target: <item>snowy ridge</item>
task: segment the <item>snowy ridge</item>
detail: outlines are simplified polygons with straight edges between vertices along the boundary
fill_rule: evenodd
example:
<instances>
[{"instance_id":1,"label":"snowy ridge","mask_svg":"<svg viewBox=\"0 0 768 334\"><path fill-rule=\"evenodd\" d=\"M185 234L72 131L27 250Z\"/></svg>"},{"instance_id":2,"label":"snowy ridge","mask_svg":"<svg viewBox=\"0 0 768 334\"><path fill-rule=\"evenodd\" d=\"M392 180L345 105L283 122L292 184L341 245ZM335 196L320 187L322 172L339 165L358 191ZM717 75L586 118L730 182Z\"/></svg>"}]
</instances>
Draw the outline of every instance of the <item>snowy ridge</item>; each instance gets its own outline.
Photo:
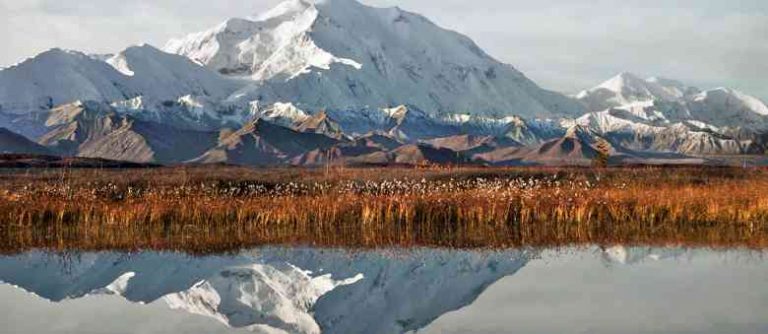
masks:
<instances>
[{"instance_id":1,"label":"snowy ridge","mask_svg":"<svg viewBox=\"0 0 768 334\"><path fill-rule=\"evenodd\" d=\"M210 97L219 100L224 98L241 85L237 81L223 77L189 61L185 58L163 52L148 45L130 47L105 61L98 60L79 52L55 49L45 52L18 65L0 72L0 107L4 113L22 114L37 111L44 111L63 104L88 100L112 103L141 97L145 103L150 100L154 105L166 101L173 101L185 95L194 95Z\"/></svg>"},{"instance_id":2,"label":"snowy ridge","mask_svg":"<svg viewBox=\"0 0 768 334\"><path fill-rule=\"evenodd\" d=\"M60 104L82 99L87 100L108 101L124 99L128 96L137 94L129 85L127 78L105 63L91 58L84 54L77 52L58 49L51 49L17 65L0 72L0 105L3 112L8 113L23 113L31 111L48 109Z\"/></svg>"},{"instance_id":3,"label":"snowy ridge","mask_svg":"<svg viewBox=\"0 0 768 334\"><path fill-rule=\"evenodd\" d=\"M187 59L165 53L151 46L145 45L130 47L106 61L124 74L131 73L132 83L138 91L152 93L150 96L161 101L173 100L186 95L193 95L210 97L216 99L221 99L238 87L237 83L220 76L192 63Z\"/></svg>"}]
</instances>

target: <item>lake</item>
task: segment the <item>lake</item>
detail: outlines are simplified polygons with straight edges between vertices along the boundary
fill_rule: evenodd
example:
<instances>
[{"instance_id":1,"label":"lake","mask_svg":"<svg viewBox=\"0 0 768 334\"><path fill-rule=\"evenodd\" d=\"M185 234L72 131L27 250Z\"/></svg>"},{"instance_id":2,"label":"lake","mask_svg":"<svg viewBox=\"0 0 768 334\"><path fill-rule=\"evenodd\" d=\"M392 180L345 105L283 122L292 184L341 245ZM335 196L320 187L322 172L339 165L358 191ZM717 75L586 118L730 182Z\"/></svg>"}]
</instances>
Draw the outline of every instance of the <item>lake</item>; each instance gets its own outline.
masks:
<instances>
[{"instance_id":1,"label":"lake","mask_svg":"<svg viewBox=\"0 0 768 334\"><path fill-rule=\"evenodd\" d=\"M406 249L360 250L266 247L218 255L196 256L174 252L94 252L58 253L34 251L0 257L0 320L4 333L401 333L417 331L421 333L768 333L768 263L763 252L744 249L715 250L701 249L594 246L577 248L489 250Z\"/></svg>"}]
</instances>

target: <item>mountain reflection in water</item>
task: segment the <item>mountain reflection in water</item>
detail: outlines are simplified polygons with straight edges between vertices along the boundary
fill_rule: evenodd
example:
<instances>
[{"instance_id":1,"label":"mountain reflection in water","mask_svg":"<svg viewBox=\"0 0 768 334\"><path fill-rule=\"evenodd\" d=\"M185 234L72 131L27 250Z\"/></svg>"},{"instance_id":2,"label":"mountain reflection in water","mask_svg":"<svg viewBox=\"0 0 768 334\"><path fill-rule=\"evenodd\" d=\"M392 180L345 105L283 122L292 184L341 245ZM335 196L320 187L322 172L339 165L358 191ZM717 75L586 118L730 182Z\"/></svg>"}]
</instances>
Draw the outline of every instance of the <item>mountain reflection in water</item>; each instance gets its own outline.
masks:
<instances>
[{"instance_id":1,"label":"mountain reflection in water","mask_svg":"<svg viewBox=\"0 0 768 334\"><path fill-rule=\"evenodd\" d=\"M142 252L131 254L112 252L67 254L36 252L0 257L0 314L0 321L9 333L41 332L66 333L94 331L108 333L160 333L170 330L181 333L219 333L242 332L273 333L397 333L416 331L442 332L553 332L581 329L593 332L648 332L665 331L708 332L735 329L741 332L764 332L768 327L768 283L768 262L757 252L611 247L558 250L473 251L420 249L408 250L352 251L303 248L260 248L227 255L196 257L180 253ZM688 290L673 301L653 294L677 287ZM699 312L708 312L712 317L692 317ZM607 297L611 305L600 304ZM697 301L686 305L686 298Z\"/></svg>"}]
</instances>

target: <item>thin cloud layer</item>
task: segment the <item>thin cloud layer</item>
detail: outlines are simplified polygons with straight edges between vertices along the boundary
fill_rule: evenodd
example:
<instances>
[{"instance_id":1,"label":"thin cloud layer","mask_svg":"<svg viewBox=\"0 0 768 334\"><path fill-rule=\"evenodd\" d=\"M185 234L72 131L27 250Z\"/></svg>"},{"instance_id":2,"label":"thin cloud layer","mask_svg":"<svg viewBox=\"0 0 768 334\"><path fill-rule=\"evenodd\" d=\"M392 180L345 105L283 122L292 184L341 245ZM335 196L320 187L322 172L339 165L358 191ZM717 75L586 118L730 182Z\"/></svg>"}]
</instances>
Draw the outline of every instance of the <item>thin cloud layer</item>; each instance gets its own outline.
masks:
<instances>
[{"instance_id":1,"label":"thin cloud layer","mask_svg":"<svg viewBox=\"0 0 768 334\"><path fill-rule=\"evenodd\" d=\"M482 0L469 2L461 0L366 0L370 4L380 6L397 6L423 14L443 26L469 35L496 58L514 65L545 87L570 93L592 86L622 71L675 78L705 88L728 86L768 99L768 3L762 0L723 1L603 0L586 1L556 0L527 1L521 0ZM160 47L170 38L207 28L233 16L245 16L262 11L281 1L277 0L238 0L220 1L178 0L0 0L0 46L0 66L10 65L49 48L60 47L95 53L108 53L118 51L128 45L146 42Z\"/></svg>"}]
</instances>

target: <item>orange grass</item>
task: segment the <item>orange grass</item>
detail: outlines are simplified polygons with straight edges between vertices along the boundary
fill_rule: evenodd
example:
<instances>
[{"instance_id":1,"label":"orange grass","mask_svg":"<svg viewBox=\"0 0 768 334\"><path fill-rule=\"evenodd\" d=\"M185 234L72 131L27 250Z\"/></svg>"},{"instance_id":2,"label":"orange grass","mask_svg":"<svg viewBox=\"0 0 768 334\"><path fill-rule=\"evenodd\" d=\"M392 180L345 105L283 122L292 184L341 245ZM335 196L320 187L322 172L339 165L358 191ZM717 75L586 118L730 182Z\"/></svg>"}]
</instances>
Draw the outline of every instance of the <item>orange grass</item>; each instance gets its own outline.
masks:
<instances>
[{"instance_id":1,"label":"orange grass","mask_svg":"<svg viewBox=\"0 0 768 334\"><path fill-rule=\"evenodd\" d=\"M0 173L0 252L10 253L35 248L59 250L177 250L205 253L269 244L364 248L422 246L468 248L549 247L591 244L609 245L614 244L668 246L768 248L768 171L696 167L677 168L559 169L522 168L514 169L463 168L459 169L340 169L332 170L286 169L261 170L229 167L200 167L112 171L91 170L7 171Z\"/></svg>"}]
</instances>

